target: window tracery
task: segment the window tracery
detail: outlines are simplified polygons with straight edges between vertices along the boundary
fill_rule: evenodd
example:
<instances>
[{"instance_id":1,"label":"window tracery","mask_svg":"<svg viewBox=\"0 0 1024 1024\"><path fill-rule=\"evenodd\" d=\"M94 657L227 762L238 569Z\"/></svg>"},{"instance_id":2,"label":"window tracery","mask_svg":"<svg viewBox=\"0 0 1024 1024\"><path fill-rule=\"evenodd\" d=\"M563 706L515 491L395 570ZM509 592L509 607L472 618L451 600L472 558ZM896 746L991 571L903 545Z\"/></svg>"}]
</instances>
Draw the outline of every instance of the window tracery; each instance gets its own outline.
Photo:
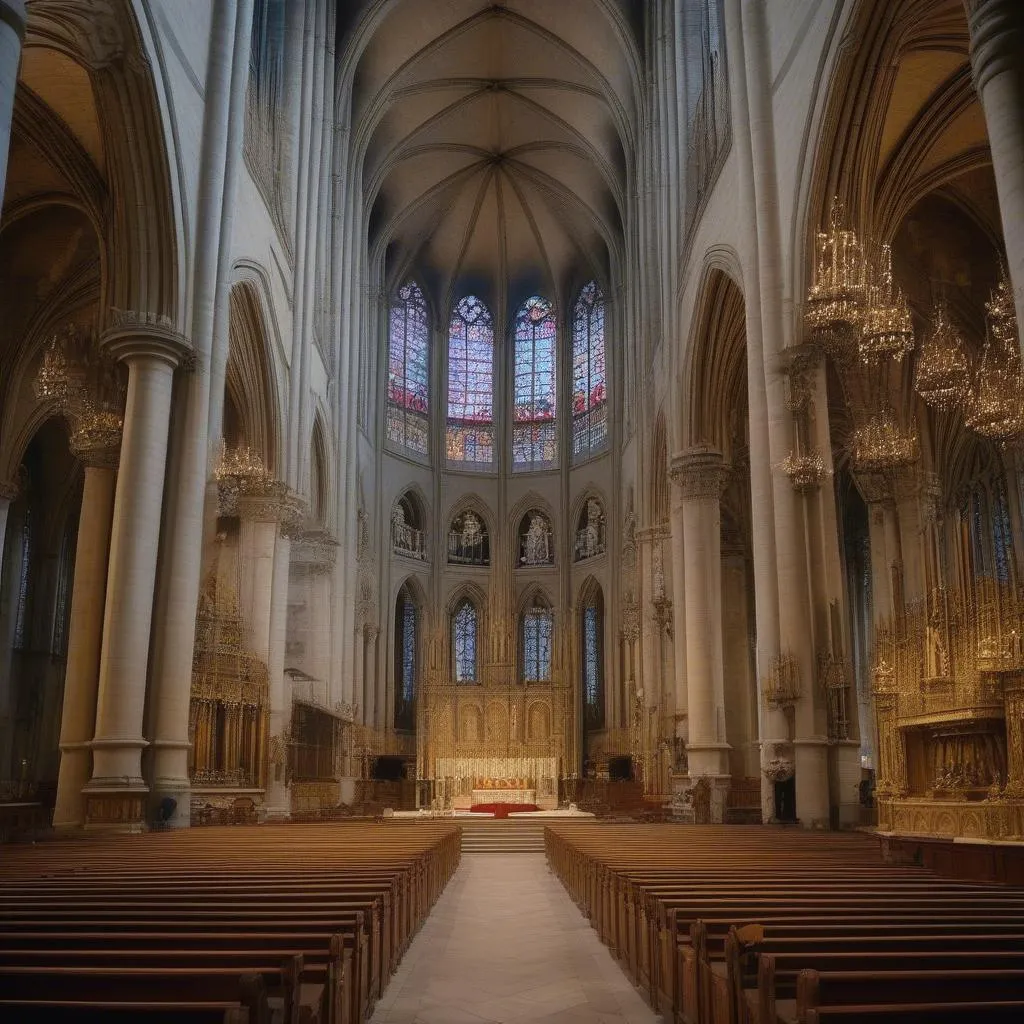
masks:
<instances>
[{"instance_id":1,"label":"window tracery","mask_svg":"<svg viewBox=\"0 0 1024 1024\"><path fill-rule=\"evenodd\" d=\"M452 314L449 330L448 365L448 397L446 446L448 462L488 467L494 460L493 389L493 321L487 306L475 296L467 296L459 301Z\"/></svg>"},{"instance_id":2,"label":"window tracery","mask_svg":"<svg viewBox=\"0 0 1024 1024\"><path fill-rule=\"evenodd\" d=\"M588 725L599 728L604 725L603 658L603 610L600 592L594 592L587 600L583 608L581 628L581 662L585 717Z\"/></svg>"},{"instance_id":3,"label":"window tracery","mask_svg":"<svg viewBox=\"0 0 1024 1024\"><path fill-rule=\"evenodd\" d=\"M540 469L553 467L557 460L556 401L556 322L553 308L549 300L534 295L521 306L515 320L513 431L513 469Z\"/></svg>"},{"instance_id":4,"label":"window tracery","mask_svg":"<svg viewBox=\"0 0 1024 1024\"><path fill-rule=\"evenodd\" d=\"M591 281L581 291L574 306L573 327L572 453L575 457L598 451L607 443L607 401L605 363L605 307L603 295L595 282Z\"/></svg>"},{"instance_id":5,"label":"window tracery","mask_svg":"<svg viewBox=\"0 0 1024 1024\"><path fill-rule=\"evenodd\" d=\"M415 700L416 696L418 611L407 587L403 586L396 605L395 634L395 648L396 662L395 669L396 685L395 728L409 730L415 729Z\"/></svg>"},{"instance_id":6,"label":"window tracery","mask_svg":"<svg viewBox=\"0 0 1024 1024\"><path fill-rule=\"evenodd\" d=\"M456 683L477 683L477 653L478 619L476 607L469 598L465 598L458 605L452 618L452 658L454 679Z\"/></svg>"},{"instance_id":7,"label":"window tracery","mask_svg":"<svg viewBox=\"0 0 1024 1024\"><path fill-rule=\"evenodd\" d=\"M389 351L386 436L389 442L414 453L424 455L428 454L429 416L429 322L426 302L423 293L414 282L407 282L398 292L390 310L389 331Z\"/></svg>"},{"instance_id":8,"label":"window tracery","mask_svg":"<svg viewBox=\"0 0 1024 1024\"><path fill-rule=\"evenodd\" d=\"M553 611L538 600L522 614L520 627L521 647L521 678L524 683L550 682L551 678L554 619Z\"/></svg>"}]
</instances>

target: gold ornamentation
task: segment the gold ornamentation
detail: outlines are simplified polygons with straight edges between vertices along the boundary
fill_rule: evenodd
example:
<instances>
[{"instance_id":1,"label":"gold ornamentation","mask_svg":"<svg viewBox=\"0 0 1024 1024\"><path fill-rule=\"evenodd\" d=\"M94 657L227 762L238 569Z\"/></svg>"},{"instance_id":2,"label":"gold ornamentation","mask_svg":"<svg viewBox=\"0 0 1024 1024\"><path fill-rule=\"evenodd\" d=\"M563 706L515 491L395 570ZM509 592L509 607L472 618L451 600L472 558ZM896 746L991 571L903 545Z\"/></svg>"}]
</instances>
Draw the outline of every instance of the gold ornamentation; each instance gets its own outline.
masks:
<instances>
[{"instance_id":1,"label":"gold ornamentation","mask_svg":"<svg viewBox=\"0 0 1024 1024\"><path fill-rule=\"evenodd\" d=\"M802 691L799 662L791 652L782 652L773 658L769 674L762 687L762 703L769 708L781 708L794 705L800 698Z\"/></svg>"},{"instance_id":2,"label":"gold ornamentation","mask_svg":"<svg viewBox=\"0 0 1024 1024\"><path fill-rule=\"evenodd\" d=\"M914 388L926 403L941 411L950 411L963 403L970 390L970 369L963 338L949 319L948 310L943 302L936 306L933 314L931 332L919 349L914 374Z\"/></svg>"},{"instance_id":3,"label":"gold ornamentation","mask_svg":"<svg viewBox=\"0 0 1024 1024\"><path fill-rule=\"evenodd\" d=\"M883 472L901 468L912 464L919 459L919 444L915 426L904 427L900 425L891 409L884 408L870 415L866 422L854 429L851 446L855 471L867 473Z\"/></svg>"},{"instance_id":4,"label":"gold ornamentation","mask_svg":"<svg viewBox=\"0 0 1024 1024\"><path fill-rule=\"evenodd\" d=\"M826 475L826 469L822 455L816 448L803 453L791 452L781 464L781 469L789 478L794 490L801 493L812 491L819 487Z\"/></svg>"},{"instance_id":5,"label":"gold ornamentation","mask_svg":"<svg viewBox=\"0 0 1024 1024\"><path fill-rule=\"evenodd\" d=\"M913 349L915 341L912 319L905 297L893 280L891 246L886 243L878 247L877 255L868 268L869 283L867 291L868 300L859 343L860 358L865 364L889 358L899 361Z\"/></svg>"},{"instance_id":6,"label":"gold ornamentation","mask_svg":"<svg viewBox=\"0 0 1024 1024\"><path fill-rule=\"evenodd\" d=\"M816 233L813 280L805 303L804 322L813 340L832 355L847 355L856 344L865 317L867 298L863 252L855 231L843 226L843 207L837 197L832 200L827 230Z\"/></svg>"}]
</instances>

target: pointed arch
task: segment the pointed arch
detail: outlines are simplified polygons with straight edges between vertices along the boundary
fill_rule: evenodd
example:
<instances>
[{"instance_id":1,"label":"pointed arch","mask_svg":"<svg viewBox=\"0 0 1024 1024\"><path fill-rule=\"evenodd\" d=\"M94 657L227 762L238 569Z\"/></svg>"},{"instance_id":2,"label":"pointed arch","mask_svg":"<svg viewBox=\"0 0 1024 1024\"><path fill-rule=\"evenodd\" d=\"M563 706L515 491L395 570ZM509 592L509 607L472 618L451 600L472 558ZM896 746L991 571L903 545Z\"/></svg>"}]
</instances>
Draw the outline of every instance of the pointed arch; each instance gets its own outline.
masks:
<instances>
[{"instance_id":1,"label":"pointed arch","mask_svg":"<svg viewBox=\"0 0 1024 1024\"><path fill-rule=\"evenodd\" d=\"M553 680L555 618L553 606L543 587L534 583L523 596L518 616L518 643L517 647L518 677L521 683L549 683Z\"/></svg>"},{"instance_id":2,"label":"pointed arch","mask_svg":"<svg viewBox=\"0 0 1024 1024\"><path fill-rule=\"evenodd\" d=\"M448 464L468 468L490 468L494 462L494 348L493 317L487 305L475 295L468 295L459 300L452 310L448 334L448 367L446 452Z\"/></svg>"},{"instance_id":3,"label":"pointed arch","mask_svg":"<svg viewBox=\"0 0 1024 1024\"><path fill-rule=\"evenodd\" d=\"M482 638L485 634L484 623L484 595L477 586L467 582L452 595L448 605L450 679L457 684L473 685L482 682Z\"/></svg>"},{"instance_id":4,"label":"pointed arch","mask_svg":"<svg viewBox=\"0 0 1024 1024\"><path fill-rule=\"evenodd\" d=\"M415 729L417 700L422 662L422 647L424 604L418 583L411 576L400 587L395 601L393 642L394 660L394 728L410 732Z\"/></svg>"},{"instance_id":5,"label":"pointed arch","mask_svg":"<svg viewBox=\"0 0 1024 1024\"><path fill-rule=\"evenodd\" d=\"M603 590L594 576L588 576L581 585L577 604L578 612L577 635L580 689L585 727L593 729L603 728L605 721L605 671L604 662L605 640L605 612Z\"/></svg>"},{"instance_id":6,"label":"pointed arch","mask_svg":"<svg viewBox=\"0 0 1024 1024\"><path fill-rule=\"evenodd\" d=\"M555 468L557 462L557 324L554 307L550 301L537 294L529 298L519 307L514 320L514 370L512 444L512 470L526 471Z\"/></svg>"},{"instance_id":7,"label":"pointed arch","mask_svg":"<svg viewBox=\"0 0 1024 1024\"><path fill-rule=\"evenodd\" d=\"M423 456L429 455L429 394L431 342L430 318L425 293L415 280L410 279L397 290L391 302L389 313L386 436L387 441L399 449Z\"/></svg>"},{"instance_id":8,"label":"pointed arch","mask_svg":"<svg viewBox=\"0 0 1024 1024\"><path fill-rule=\"evenodd\" d=\"M574 459L603 451L608 441L608 412L605 343L605 302L603 293L597 283L592 280L581 288L573 307L572 324L572 454Z\"/></svg>"},{"instance_id":9,"label":"pointed arch","mask_svg":"<svg viewBox=\"0 0 1024 1024\"><path fill-rule=\"evenodd\" d=\"M415 483L403 489L396 497L391 507L390 516L392 549L394 553L425 560L428 554L427 547L427 504L421 488Z\"/></svg>"}]
</instances>

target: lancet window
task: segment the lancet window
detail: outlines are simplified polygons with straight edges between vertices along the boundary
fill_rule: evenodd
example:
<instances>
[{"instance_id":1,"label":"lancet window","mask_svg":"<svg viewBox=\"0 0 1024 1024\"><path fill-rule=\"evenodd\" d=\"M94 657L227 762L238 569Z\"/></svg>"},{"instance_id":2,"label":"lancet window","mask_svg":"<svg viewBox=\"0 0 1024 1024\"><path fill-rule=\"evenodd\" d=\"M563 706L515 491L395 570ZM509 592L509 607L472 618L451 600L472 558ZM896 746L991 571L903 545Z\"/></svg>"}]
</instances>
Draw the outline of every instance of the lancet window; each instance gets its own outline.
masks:
<instances>
[{"instance_id":1,"label":"lancet window","mask_svg":"<svg viewBox=\"0 0 1024 1024\"><path fill-rule=\"evenodd\" d=\"M418 623L418 610L407 587L403 586L396 603L395 624L395 728L409 730L415 729L415 708L417 669Z\"/></svg>"},{"instance_id":2,"label":"lancet window","mask_svg":"<svg viewBox=\"0 0 1024 1024\"><path fill-rule=\"evenodd\" d=\"M604 723L603 637L603 604L599 592L594 592L585 602L582 613L581 626L581 654L582 684L585 716L588 726L601 728Z\"/></svg>"},{"instance_id":3,"label":"lancet window","mask_svg":"<svg viewBox=\"0 0 1024 1024\"><path fill-rule=\"evenodd\" d=\"M400 288L390 308L387 410L387 440L394 445L417 454L426 455L428 451L429 417L429 321L426 302L422 292L413 281Z\"/></svg>"},{"instance_id":4,"label":"lancet window","mask_svg":"<svg viewBox=\"0 0 1024 1024\"><path fill-rule=\"evenodd\" d=\"M603 295L595 282L591 281L581 290L573 310L573 380L572 403L572 455L576 457L599 451L607 443L607 400L605 362L605 305Z\"/></svg>"},{"instance_id":5,"label":"lancet window","mask_svg":"<svg viewBox=\"0 0 1024 1024\"><path fill-rule=\"evenodd\" d=\"M489 564L489 539L485 525L478 514L470 510L463 513L453 521L448 537L448 562L454 564L485 566Z\"/></svg>"},{"instance_id":6,"label":"lancet window","mask_svg":"<svg viewBox=\"0 0 1024 1024\"><path fill-rule=\"evenodd\" d=\"M462 298L453 311L449 328L448 367L448 402L446 440L447 458L450 463L481 467L489 466L494 462L493 379L493 322L488 308L476 296Z\"/></svg>"},{"instance_id":7,"label":"lancet window","mask_svg":"<svg viewBox=\"0 0 1024 1024\"><path fill-rule=\"evenodd\" d=\"M520 634L521 640L521 678L524 683L551 681L554 618L552 610L538 599L533 606L525 611L521 618Z\"/></svg>"},{"instance_id":8,"label":"lancet window","mask_svg":"<svg viewBox=\"0 0 1024 1024\"><path fill-rule=\"evenodd\" d=\"M549 300L534 295L522 305L515 320L513 434L513 469L524 470L549 468L555 465L557 456L556 405L556 322L553 308Z\"/></svg>"},{"instance_id":9,"label":"lancet window","mask_svg":"<svg viewBox=\"0 0 1024 1024\"><path fill-rule=\"evenodd\" d=\"M477 610L472 601L466 598L458 605L452 618L452 659L454 679L456 683L476 683L478 678L478 619Z\"/></svg>"}]
</instances>

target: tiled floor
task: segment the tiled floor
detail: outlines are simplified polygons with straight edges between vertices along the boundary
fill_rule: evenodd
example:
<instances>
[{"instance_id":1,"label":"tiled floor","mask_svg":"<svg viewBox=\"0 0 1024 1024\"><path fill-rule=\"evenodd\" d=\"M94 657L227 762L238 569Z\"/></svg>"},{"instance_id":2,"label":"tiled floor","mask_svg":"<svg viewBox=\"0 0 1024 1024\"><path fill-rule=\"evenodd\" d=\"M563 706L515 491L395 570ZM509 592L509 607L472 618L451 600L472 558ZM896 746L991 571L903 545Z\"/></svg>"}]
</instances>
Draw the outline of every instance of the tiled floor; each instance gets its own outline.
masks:
<instances>
[{"instance_id":1,"label":"tiled floor","mask_svg":"<svg viewBox=\"0 0 1024 1024\"><path fill-rule=\"evenodd\" d=\"M515 1021L519 1024L656 1024L662 1020L650 1010L550 871L542 854L464 854L459 869L414 940L373 1015L371 1024L474 1024Z\"/></svg>"}]
</instances>

